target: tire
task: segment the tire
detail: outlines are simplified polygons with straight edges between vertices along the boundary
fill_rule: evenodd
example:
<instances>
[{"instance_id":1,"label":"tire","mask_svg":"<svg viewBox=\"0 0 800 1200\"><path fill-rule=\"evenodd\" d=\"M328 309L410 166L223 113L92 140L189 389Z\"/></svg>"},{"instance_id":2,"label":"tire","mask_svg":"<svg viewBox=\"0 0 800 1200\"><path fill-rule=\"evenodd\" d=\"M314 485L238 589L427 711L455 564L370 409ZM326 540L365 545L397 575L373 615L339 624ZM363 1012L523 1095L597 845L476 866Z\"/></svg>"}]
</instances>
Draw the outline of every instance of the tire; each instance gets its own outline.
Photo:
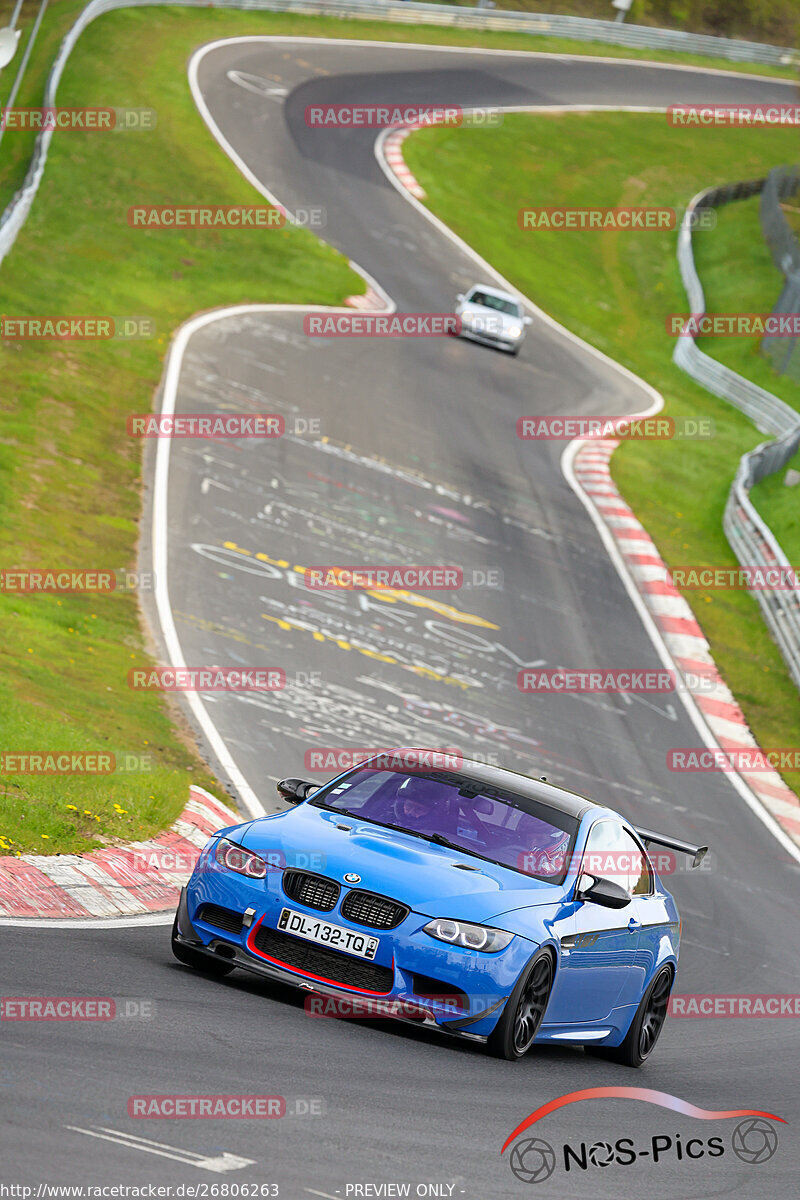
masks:
<instances>
[{"instance_id":1,"label":"tire","mask_svg":"<svg viewBox=\"0 0 800 1200\"><path fill-rule=\"evenodd\" d=\"M665 1022L670 993L674 979L674 972L670 966L665 966L658 971L642 999L632 1021L626 1037L618 1047L586 1047L593 1053L600 1057L634 1068L640 1067L652 1053Z\"/></svg>"},{"instance_id":2,"label":"tire","mask_svg":"<svg viewBox=\"0 0 800 1200\"><path fill-rule=\"evenodd\" d=\"M489 1037L487 1045L489 1052L496 1057L512 1061L522 1058L532 1046L544 1016L552 987L555 971L553 956L549 950L543 950L536 954L517 982L506 1004L501 1017L495 1029Z\"/></svg>"},{"instance_id":3,"label":"tire","mask_svg":"<svg viewBox=\"0 0 800 1200\"><path fill-rule=\"evenodd\" d=\"M235 964L226 962L223 958L214 958L177 941L178 927L177 912L172 928L171 947L174 957L184 965L191 967L208 976L218 978L226 976L235 969Z\"/></svg>"}]
</instances>

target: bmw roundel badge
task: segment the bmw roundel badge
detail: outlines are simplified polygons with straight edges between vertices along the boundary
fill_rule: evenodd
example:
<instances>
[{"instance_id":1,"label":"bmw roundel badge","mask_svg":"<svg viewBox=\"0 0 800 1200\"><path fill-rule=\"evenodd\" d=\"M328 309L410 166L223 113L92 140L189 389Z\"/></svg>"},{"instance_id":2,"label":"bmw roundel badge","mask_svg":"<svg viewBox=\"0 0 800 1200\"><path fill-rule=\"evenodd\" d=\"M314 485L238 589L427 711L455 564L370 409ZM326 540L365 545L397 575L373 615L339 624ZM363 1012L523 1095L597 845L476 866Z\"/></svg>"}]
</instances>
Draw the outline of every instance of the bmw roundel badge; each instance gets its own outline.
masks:
<instances>
[{"instance_id":1,"label":"bmw roundel badge","mask_svg":"<svg viewBox=\"0 0 800 1200\"><path fill-rule=\"evenodd\" d=\"M351 884L357 884L361 882L361 876L358 874L353 872L349 872L343 875L344 882Z\"/></svg>"}]
</instances>

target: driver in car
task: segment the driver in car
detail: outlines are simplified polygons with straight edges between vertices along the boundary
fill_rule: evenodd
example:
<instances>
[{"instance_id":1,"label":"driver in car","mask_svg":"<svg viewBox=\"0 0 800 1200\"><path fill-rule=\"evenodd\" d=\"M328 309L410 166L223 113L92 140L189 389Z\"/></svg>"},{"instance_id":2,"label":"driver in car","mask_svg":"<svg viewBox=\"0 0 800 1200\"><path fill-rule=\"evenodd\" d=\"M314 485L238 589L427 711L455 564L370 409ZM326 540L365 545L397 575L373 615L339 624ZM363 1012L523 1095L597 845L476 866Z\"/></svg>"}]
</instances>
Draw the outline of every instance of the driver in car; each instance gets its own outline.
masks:
<instances>
[{"instance_id":1,"label":"driver in car","mask_svg":"<svg viewBox=\"0 0 800 1200\"><path fill-rule=\"evenodd\" d=\"M423 778L409 777L403 782L389 808L388 821L419 832L435 831L436 825L434 813L439 801L440 790L435 782Z\"/></svg>"}]
</instances>

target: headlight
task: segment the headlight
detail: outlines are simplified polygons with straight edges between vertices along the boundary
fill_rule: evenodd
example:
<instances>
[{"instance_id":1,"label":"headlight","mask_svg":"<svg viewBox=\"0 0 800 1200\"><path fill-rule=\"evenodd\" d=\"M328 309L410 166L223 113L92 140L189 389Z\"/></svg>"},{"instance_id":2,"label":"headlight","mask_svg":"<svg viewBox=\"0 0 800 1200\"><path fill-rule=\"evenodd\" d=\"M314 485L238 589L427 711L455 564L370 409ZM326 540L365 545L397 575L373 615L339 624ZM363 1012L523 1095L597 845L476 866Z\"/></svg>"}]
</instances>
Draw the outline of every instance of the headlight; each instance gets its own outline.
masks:
<instances>
[{"instance_id":1,"label":"headlight","mask_svg":"<svg viewBox=\"0 0 800 1200\"><path fill-rule=\"evenodd\" d=\"M435 919L424 926L424 932L437 939L448 943L488 953L495 953L507 948L514 935L508 932L448 919Z\"/></svg>"},{"instance_id":2,"label":"headlight","mask_svg":"<svg viewBox=\"0 0 800 1200\"><path fill-rule=\"evenodd\" d=\"M517 325L509 327L508 333L510 337L515 338L521 336L522 332L522 327Z\"/></svg>"},{"instance_id":3,"label":"headlight","mask_svg":"<svg viewBox=\"0 0 800 1200\"><path fill-rule=\"evenodd\" d=\"M223 838L219 841L214 856L216 863L225 868L253 879L263 879L266 875L266 861L257 855Z\"/></svg>"}]
</instances>

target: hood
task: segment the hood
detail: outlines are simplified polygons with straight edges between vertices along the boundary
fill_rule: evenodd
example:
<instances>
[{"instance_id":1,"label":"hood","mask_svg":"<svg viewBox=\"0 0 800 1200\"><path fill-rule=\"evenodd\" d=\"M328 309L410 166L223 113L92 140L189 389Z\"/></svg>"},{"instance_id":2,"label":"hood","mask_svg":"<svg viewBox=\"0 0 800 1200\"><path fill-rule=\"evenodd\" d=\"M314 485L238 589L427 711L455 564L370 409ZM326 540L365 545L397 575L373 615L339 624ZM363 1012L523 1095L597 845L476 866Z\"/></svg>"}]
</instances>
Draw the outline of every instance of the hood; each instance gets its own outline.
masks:
<instances>
[{"instance_id":1,"label":"hood","mask_svg":"<svg viewBox=\"0 0 800 1200\"><path fill-rule=\"evenodd\" d=\"M525 876L514 870L479 859L465 851L457 851L353 817L304 804L285 813L252 822L236 840L249 849L265 856L281 854L279 861L334 878L343 885L345 873L356 873L362 877L357 887L398 899L420 914L483 922L511 910L560 903L564 888Z\"/></svg>"}]
</instances>

